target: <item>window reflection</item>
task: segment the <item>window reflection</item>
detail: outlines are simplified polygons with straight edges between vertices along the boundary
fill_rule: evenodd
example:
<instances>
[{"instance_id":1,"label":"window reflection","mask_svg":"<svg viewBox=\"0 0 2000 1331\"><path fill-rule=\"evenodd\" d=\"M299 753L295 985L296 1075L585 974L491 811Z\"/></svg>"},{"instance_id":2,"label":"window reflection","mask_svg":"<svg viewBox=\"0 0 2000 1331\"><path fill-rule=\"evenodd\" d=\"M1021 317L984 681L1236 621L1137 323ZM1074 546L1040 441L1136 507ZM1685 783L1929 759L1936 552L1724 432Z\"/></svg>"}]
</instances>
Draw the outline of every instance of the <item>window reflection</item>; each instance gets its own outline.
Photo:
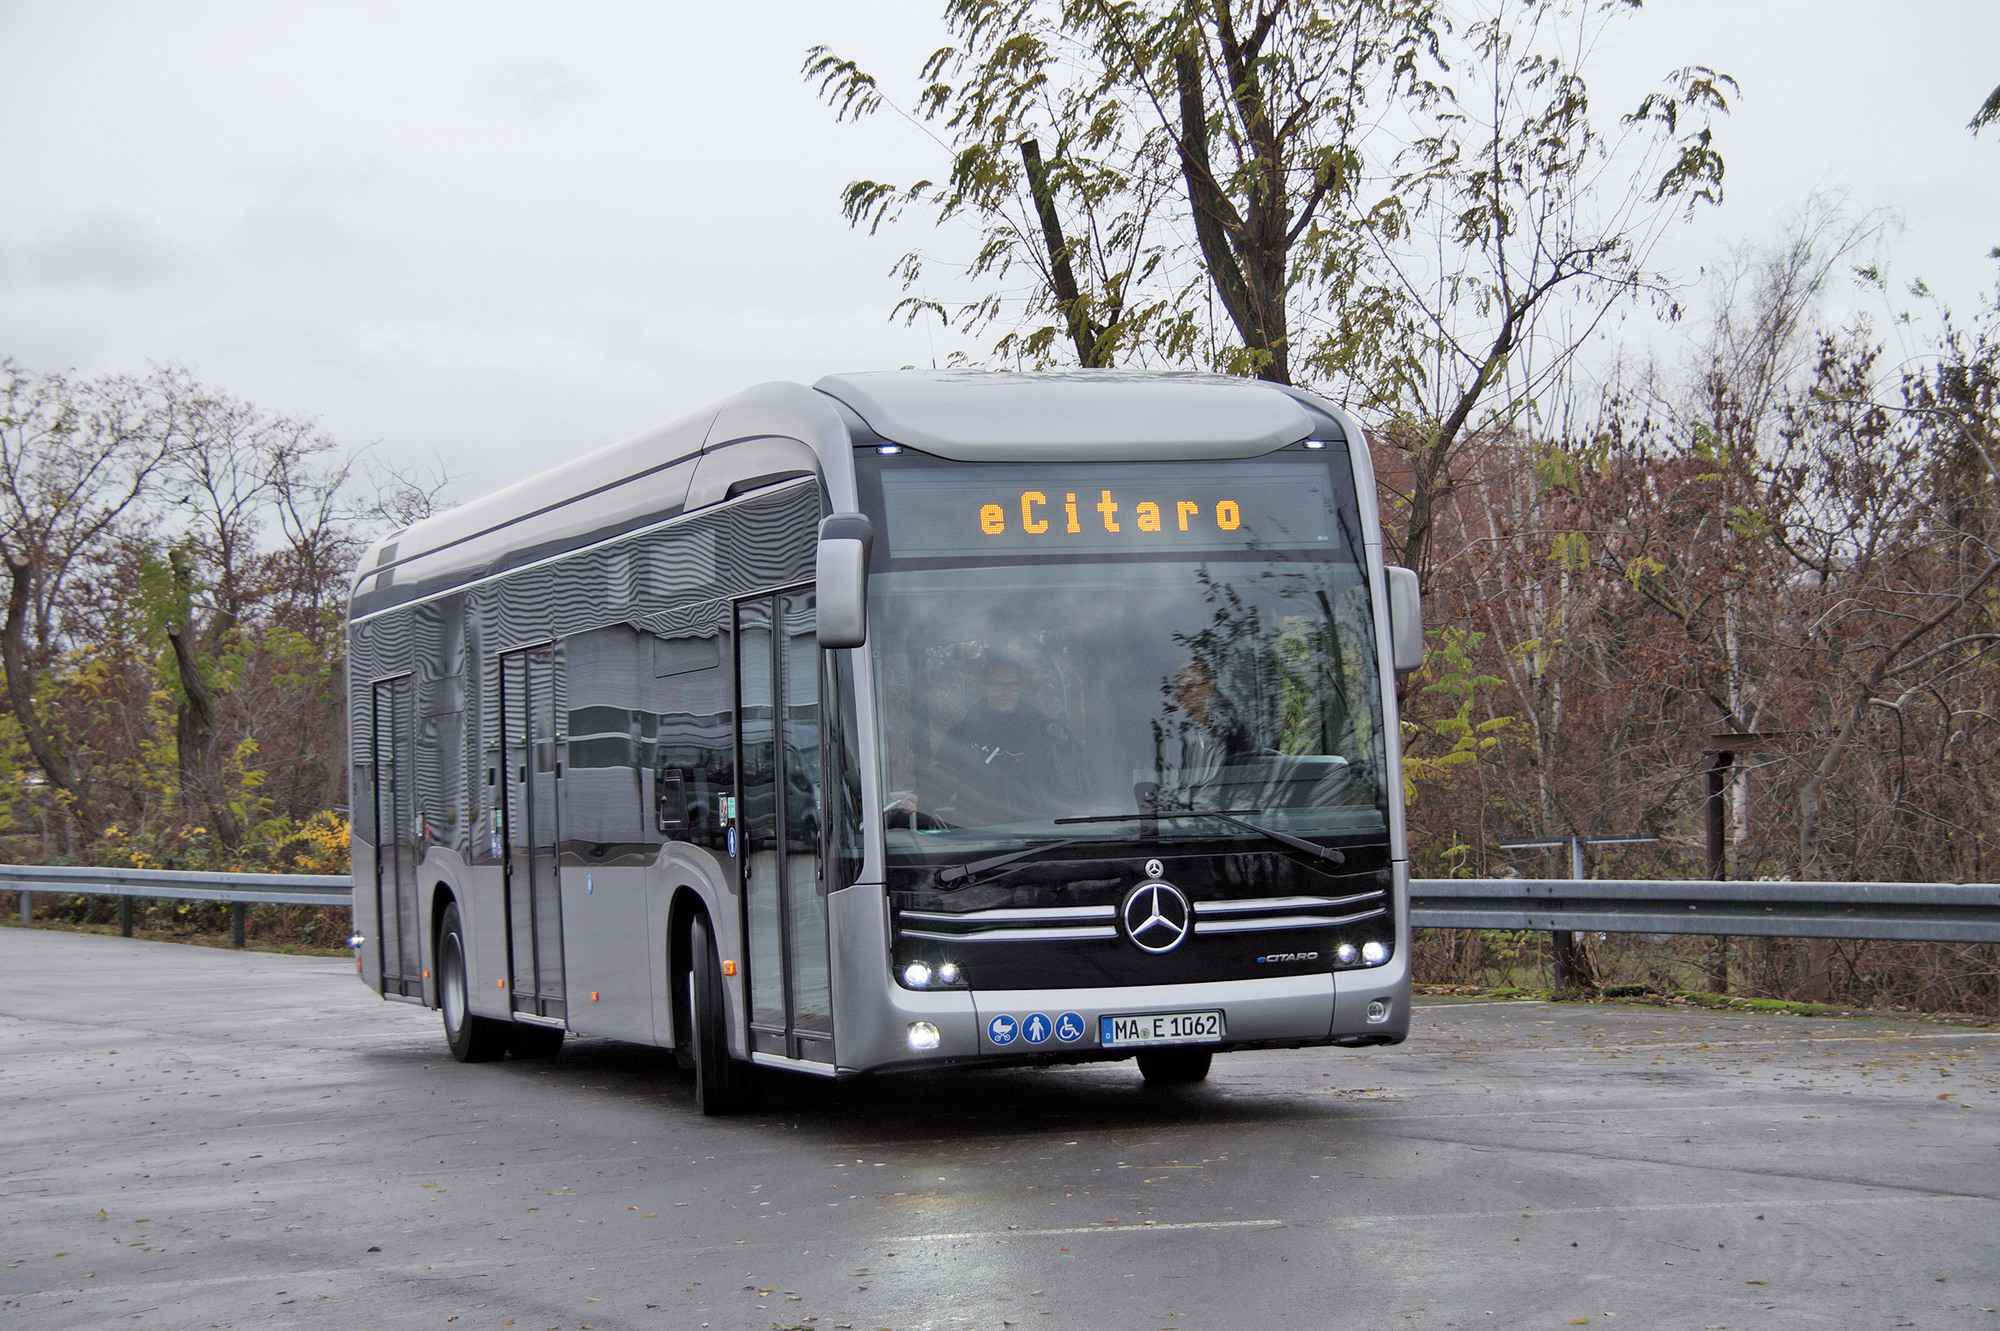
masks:
<instances>
[{"instance_id":1,"label":"window reflection","mask_svg":"<svg viewBox=\"0 0 2000 1331\"><path fill-rule=\"evenodd\" d=\"M1353 564L1277 558L883 570L872 579L871 647L876 659L891 856L1062 834L1053 818L1143 812L1149 807L1263 809L1270 825L1314 835L1382 829L1376 667L1367 587ZM1138 835L1137 829L1107 825L1107 836Z\"/></svg>"}]
</instances>

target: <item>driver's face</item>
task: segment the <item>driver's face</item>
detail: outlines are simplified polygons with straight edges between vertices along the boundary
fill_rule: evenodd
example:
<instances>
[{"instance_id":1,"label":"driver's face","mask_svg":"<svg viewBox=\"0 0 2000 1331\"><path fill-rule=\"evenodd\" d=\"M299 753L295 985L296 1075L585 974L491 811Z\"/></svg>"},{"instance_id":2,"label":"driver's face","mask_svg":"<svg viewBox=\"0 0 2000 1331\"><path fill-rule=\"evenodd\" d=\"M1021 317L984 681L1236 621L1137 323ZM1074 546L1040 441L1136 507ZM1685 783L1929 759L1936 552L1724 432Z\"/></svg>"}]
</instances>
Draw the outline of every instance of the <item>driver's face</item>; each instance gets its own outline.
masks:
<instances>
[{"instance_id":1,"label":"driver's face","mask_svg":"<svg viewBox=\"0 0 2000 1331\"><path fill-rule=\"evenodd\" d=\"M1022 686L1018 671L1007 669L997 669L988 673L984 678L985 697L988 705L996 711L1009 712L1015 710L1020 699Z\"/></svg>"}]
</instances>

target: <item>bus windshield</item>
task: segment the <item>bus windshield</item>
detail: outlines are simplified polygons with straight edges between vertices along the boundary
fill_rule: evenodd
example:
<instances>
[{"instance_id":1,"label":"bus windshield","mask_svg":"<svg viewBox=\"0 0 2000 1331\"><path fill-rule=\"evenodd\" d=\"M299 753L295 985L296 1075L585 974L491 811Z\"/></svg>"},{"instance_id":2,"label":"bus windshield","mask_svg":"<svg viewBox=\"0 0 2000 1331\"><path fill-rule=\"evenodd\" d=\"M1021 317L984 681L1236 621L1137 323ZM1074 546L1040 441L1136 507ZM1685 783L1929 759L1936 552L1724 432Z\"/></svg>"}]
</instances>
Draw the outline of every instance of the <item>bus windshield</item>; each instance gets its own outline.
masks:
<instances>
[{"instance_id":1,"label":"bus windshield","mask_svg":"<svg viewBox=\"0 0 2000 1331\"><path fill-rule=\"evenodd\" d=\"M1319 839L1386 835L1378 666L1358 516L1340 450L1229 463L880 466L863 484L882 514L870 591L870 625L890 867L935 865L1052 840L1258 840L1258 827ZM1136 814L1225 809L1236 819L1146 819Z\"/></svg>"}]
</instances>

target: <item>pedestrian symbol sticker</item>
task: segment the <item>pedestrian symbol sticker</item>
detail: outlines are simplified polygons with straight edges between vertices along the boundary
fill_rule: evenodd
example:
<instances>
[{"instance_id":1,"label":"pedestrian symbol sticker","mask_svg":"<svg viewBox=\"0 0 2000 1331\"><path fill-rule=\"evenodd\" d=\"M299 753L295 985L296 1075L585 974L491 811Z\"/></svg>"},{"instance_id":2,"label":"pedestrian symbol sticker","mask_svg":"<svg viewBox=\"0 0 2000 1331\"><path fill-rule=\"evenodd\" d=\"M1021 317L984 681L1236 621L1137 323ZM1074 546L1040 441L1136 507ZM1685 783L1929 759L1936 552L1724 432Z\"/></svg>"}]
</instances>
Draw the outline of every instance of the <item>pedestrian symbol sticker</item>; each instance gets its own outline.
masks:
<instances>
[{"instance_id":1,"label":"pedestrian symbol sticker","mask_svg":"<svg viewBox=\"0 0 2000 1331\"><path fill-rule=\"evenodd\" d=\"M991 1019L988 1028L989 1039L994 1045L1003 1046L1013 1043L1020 1031L1015 1018L1004 1014Z\"/></svg>"},{"instance_id":2,"label":"pedestrian symbol sticker","mask_svg":"<svg viewBox=\"0 0 2000 1331\"><path fill-rule=\"evenodd\" d=\"M1052 1028L1049 1018L1039 1012L1028 1016L1022 1023L1022 1036L1028 1043L1038 1045L1043 1043L1049 1038Z\"/></svg>"},{"instance_id":3,"label":"pedestrian symbol sticker","mask_svg":"<svg viewBox=\"0 0 2000 1331\"><path fill-rule=\"evenodd\" d=\"M1083 1020L1079 1014L1074 1012L1065 1012L1057 1018L1054 1025L1054 1034L1059 1041L1066 1043L1074 1043L1082 1038L1085 1028Z\"/></svg>"}]
</instances>

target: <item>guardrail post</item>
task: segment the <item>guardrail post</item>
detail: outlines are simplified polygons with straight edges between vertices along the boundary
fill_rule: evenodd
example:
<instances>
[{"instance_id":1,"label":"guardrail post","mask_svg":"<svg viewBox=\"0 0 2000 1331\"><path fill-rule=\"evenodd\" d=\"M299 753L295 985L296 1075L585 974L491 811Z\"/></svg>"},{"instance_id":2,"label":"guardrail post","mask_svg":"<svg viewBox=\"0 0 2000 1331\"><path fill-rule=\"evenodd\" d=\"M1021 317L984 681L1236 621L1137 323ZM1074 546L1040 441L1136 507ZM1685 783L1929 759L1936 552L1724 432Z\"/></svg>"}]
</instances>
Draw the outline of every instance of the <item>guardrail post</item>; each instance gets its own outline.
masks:
<instances>
[{"instance_id":1,"label":"guardrail post","mask_svg":"<svg viewBox=\"0 0 2000 1331\"><path fill-rule=\"evenodd\" d=\"M133 898L128 895L122 895L119 900L119 914L122 937L129 938L133 937L134 931L134 915Z\"/></svg>"},{"instance_id":2,"label":"guardrail post","mask_svg":"<svg viewBox=\"0 0 2000 1331\"><path fill-rule=\"evenodd\" d=\"M231 922L234 948L241 949L245 947L245 927L247 908L246 902L230 902Z\"/></svg>"},{"instance_id":3,"label":"guardrail post","mask_svg":"<svg viewBox=\"0 0 2000 1331\"><path fill-rule=\"evenodd\" d=\"M1728 748L1713 752L1707 770L1706 829L1708 872L1711 880L1719 882L1726 879L1725 828L1725 790L1733 768L1734 752ZM1713 936L1711 955L1705 960L1710 992L1728 994L1730 941L1727 936Z\"/></svg>"},{"instance_id":4,"label":"guardrail post","mask_svg":"<svg viewBox=\"0 0 2000 1331\"><path fill-rule=\"evenodd\" d=\"M1576 956L1576 934L1572 931L1557 931L1550 934L1552 949L1552 977L1554 990L1559 994L1567 989L1576 975L1583 970ZM1572 836L1569 840L1571 855L1572 878L1580 880L1585 877L1583 841L1581 837Z\"/></svg>"},{"instance_id":5,"label":"guardrail post","mask_svg":"<svg viewBox=\"0 0 2000 1331\"><path fill-rule=\"evenodd\" d=\"M23 889L19 894L19 903L22 928L32 927L32 892Z\"/></svg>"}]
</instances>

